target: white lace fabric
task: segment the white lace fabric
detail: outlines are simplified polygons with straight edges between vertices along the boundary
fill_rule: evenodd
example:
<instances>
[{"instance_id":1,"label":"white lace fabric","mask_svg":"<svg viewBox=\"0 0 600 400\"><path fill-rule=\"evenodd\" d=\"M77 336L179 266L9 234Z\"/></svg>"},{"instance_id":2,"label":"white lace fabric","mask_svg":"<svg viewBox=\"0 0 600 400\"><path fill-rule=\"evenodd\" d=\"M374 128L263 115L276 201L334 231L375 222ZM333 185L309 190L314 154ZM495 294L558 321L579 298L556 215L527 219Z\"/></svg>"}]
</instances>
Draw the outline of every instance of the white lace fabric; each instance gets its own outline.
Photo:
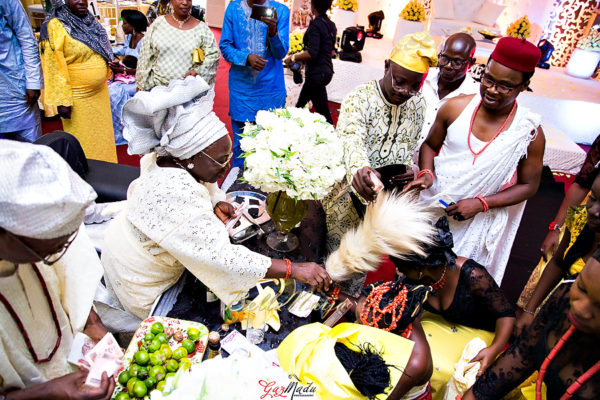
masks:
<instances>
[{"instance_id":1,"label":"white lace fabric","mask_svg":"<svg viewBox=\"0 0 600 400\"><path fill-rule=\"evenodd\" d=\"M225 199L225 194L214 184L197 183L188 172L175 168L161 168L156 165L156 155L152 153L142 159L142 176L132 183L128 192L128 205L126 211L113 221L107 232L102 257L106 272L107 287L114 291L125 310L143 319L147 317L153 303L162 293L177 281L186 267L225 303L229 303L254 286L259 279L263 278L271 264L271 259L239 245L232 245L224 225L214 214L213 208L216 203Z\"/></svg>"}]
</instances>

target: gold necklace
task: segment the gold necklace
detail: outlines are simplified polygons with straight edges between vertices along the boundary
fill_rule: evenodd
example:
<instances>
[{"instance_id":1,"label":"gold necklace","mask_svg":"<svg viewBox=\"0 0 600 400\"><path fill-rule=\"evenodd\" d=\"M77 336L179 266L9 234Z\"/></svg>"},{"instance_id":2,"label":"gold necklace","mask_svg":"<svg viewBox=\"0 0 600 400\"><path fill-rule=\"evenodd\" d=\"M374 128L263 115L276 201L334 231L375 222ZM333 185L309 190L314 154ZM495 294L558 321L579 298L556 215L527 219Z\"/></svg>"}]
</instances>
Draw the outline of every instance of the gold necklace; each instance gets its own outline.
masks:
<instances>
[{"instance_id":1,"label":"gold necklace","mask_svg":"<svg viewBox=\"0 0 600 400\"><path fill-rule=\"evenodd\" d=\"M178 20L175 16L174 13L172 13L170 14L174 21L176 21L179 25L180 30L186 22L190 19L191 15L192 14L188 14L188 16L182 21Z\"/></svg>"}]
</instances>

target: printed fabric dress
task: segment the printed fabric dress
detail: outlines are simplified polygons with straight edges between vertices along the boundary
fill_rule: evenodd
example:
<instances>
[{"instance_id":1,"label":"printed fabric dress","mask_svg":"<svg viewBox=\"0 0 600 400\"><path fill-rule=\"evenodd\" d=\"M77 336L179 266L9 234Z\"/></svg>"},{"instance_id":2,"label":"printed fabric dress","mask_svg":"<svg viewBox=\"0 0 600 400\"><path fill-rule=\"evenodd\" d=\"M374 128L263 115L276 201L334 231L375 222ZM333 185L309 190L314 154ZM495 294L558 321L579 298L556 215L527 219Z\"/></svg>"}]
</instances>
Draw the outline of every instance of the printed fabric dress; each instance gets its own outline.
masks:
<instances>
[{"instance_id":1,"label":"printed fabric dress","mask_svg":"<svg viewBox=\"0 0 600 400\"><path fill-rule=\"evenodd\" d=\"M355 88L343 101L336 129L343 143L344 160L346 169L346 179L334 187L322 202L326 214L327 232L327 251L331 252L337 249L345 232L357 226L360 220L350 195L352 178L358 169L367 166L377 168L394 164L404 164L412 167L412 156L418 141L423 122L425 102L421 95L414 96L401 105L390 104L385 98L377 81L370 81ZM358 294L364 282L364 275L343 286L343 291L353 295Z\"/></svg>"},{"instance_id":2,"label":"printed fabric dress","mask_svg":"<svg viewBox=\"0 0 600 400\"><path fill-rule=\"evenodd\" d=\"M193 68L209 85L214 86L216 73L220 56L215 38L211 31L204 22L200 22L196 27L186 30L181 30L170 25L164 16L160 16L150 26L143 40L139 55L136 76L137 89L147 91L156 86L168 86L173 79L183 79L186 73ZM202 56L194 60L194 52L200 53L204 58L202 62Z\"/></svg>"},{"instance_id":3,"label":"printed fabric dress","mask_svg":"<svg viewBox=\"0 0 600 400\"><path fill-rule=\"evenodd\" d=\"M81 144L87 158L117 163L117 159L107 83L108 71L107 63L102 56L83 43L72 38L58 19L54 18L48 22L49 41L41 45L41 57L45 86L43 102L47 106L53 107L64 106L72 106L71 119L62 118L63 130L74 135Z\"/></svg>"}]
</instances>

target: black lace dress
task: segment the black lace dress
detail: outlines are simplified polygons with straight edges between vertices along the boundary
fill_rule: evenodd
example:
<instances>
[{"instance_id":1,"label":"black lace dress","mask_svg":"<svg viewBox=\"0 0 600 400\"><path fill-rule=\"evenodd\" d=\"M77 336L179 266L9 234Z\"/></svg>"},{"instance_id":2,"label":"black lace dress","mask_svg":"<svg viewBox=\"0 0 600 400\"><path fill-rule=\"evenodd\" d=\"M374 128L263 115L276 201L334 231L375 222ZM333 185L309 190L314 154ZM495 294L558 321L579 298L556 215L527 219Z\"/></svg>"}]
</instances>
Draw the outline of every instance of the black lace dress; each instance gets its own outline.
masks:
<instances>
[{"instance_id":1,"label":"black lace dress","mask_svg":"<svg viewBox=\"0 0 600 400\"><path fill-rule=\"evenodd\" d=\"M489 367L481 378L477 380L473 387L473 392L476 398L481 400L500 399L527 379L534 371L538 370L546 357L562 335L566 332L570 325L567 315L569 311L569 293L572 283L564 283L553 293L534 320L531 326L520 335L507 350ZM600 359L599 337L576 331L571 337L549 365L544 380L547 387L547 400L559 399L573 382ZM600 398L600 372L593 376L573 395L572 399L587 400Z\"/></svg>"},{"instance_id":2,"label":"black lace dress","mask_svg":"<svg viewBox=\"0 0 600 400\"><path fill-rule=\"evenodd\" d=\"M425 306L426 310L440 315L450 322L467 326L473 328L486 330L491 332L495 331L497 319L505 317L515 317L515 312L513 307L504 295L492 277L483 266L472 260L468 259L463 263L452 303L446 310L436 310L426 302Z\"/></svg>"}]
</instances>

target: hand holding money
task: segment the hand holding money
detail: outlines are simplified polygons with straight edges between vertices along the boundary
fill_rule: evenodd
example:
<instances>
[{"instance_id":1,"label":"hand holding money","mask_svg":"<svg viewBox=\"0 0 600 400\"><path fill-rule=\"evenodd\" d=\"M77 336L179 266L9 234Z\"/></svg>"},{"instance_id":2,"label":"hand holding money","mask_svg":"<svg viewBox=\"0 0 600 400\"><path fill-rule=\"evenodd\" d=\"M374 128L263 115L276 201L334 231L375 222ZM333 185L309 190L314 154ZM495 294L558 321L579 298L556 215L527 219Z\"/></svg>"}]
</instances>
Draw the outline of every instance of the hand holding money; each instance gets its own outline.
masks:
<instances>
[{"instance_id":1,"label":"hand holding money","mask_svg":"<svg viewBox=\"0 0 600 400\"><path fill-rule=\"evenodd\" d=\"M358 194L364 198L367 202L371 202L375 200L377 195L383 188L383 184L380 179L381 175L376 170L369 166L365 166L356 172L352 180L352 185Z\"/></svg>"}]
</instances>

